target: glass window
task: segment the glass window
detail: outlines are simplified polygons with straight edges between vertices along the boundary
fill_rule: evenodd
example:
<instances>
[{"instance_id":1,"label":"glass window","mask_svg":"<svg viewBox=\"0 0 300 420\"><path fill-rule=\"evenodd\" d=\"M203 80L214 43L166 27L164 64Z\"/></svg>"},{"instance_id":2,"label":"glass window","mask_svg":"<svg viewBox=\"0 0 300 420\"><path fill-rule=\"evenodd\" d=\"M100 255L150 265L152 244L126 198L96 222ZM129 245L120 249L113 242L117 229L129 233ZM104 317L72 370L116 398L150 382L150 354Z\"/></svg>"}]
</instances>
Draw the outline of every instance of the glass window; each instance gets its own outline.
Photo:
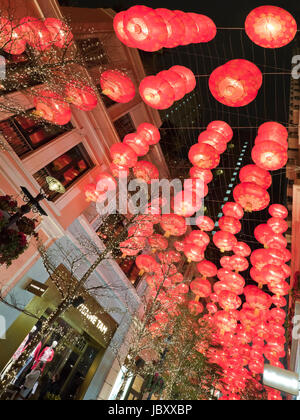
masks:
<instances>
[{"instance_id":1,"label":"glass window","mask_svg":"<svg viewBox=\"0 0 300 420\"><path fill-rule=\"evenodd\" d=\"M43 169L36 173L34 177L44 190L50 196L52 201L58 198L59 195L50 191L47 186L46 179L47 176L51 176L59 180L64 186L66 190L72 186L81 176L94 166L90 158L83 145L81 143L63 155L57 158Z\"/></svg>"},{"instance_id":2,"label":"glass window","mask_svg":"<svg viewBox=\"0 0 300 420\"><path fill-rule=\"evenodd\" d=\"M73 128L71 122L63 127L45 123L46 122L40 122L30 117L30 111L28 111L28 116L15 116L7 120L0 123L0 132L18 156L21 158L45 144L60 136L66 132L71 131Z\"/></svg>"},{"instance_id":3,"label":"glass window","mask_svg":"<svg viewBox=\"0 0 300 420\"><path fill-rule=\"evenodd\" d=\"M114 120L114 125L117 132L121 141L123 138L128 134L132 133L136 131L136 128L129 113L128 113L123 116L115 121Z\"/></svg>"}]
</instances>

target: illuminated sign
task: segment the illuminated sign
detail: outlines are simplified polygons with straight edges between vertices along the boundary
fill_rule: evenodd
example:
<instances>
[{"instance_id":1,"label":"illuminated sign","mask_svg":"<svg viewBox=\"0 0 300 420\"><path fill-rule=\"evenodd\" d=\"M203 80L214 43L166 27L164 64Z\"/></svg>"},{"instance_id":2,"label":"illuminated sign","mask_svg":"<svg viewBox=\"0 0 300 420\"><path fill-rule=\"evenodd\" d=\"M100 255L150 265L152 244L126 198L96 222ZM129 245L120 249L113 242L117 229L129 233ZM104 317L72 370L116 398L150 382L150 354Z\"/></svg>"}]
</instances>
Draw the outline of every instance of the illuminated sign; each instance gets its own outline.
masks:
<instances>
[{"instance_id":1,"label":"illuminated sign","mask_svg":"<svg viewBox=\"0 0 300 420\"><path fill-rule=\"evenodd\" d=\"M26 286L25 290L41 298L48 289L48 286L44 284L38 282L34 280L31 280L29 284Z\"/></svg>"},{"instance_id":2,"label":"illuminated sign","mask_svg":"<svg viewBox=\"0 0 300 420\"><path fill-rule=\"evenodd\" d=\"M83 304L78 307L79 312L93 325L102 333L105 334L108 332L108 328L103 322L100 318L95 315L94 316L88 308L88 307Z\"/></svg>"}]
</instances>

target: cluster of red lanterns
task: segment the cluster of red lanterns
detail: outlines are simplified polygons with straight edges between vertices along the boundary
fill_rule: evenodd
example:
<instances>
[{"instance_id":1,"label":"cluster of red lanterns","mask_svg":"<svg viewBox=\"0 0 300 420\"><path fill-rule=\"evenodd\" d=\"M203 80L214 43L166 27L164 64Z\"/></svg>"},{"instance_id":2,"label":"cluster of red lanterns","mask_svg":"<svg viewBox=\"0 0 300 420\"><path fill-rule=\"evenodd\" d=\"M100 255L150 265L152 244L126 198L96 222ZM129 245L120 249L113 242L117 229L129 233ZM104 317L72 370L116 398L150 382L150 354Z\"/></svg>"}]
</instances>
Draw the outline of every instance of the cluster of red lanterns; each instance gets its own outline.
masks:
<instances>
[{"instance_id":1,"label":"cluster of red lanterns","mask_svg":"<svg viewBox=\"0 0 300 420\"><path fill-rule=\"evenodd\" d=\"M107 96L112 100L119 103L127 103L133 100L135 96L136 92L134 84L129 76L123 72L116 70L107 70L102 73L100 77L100 84L103 94Z\"/></svg>"},{"instance_id":2,"label":"cluster of red lanterns","mask_svg":"<svg viewBox=\"0 0 300 420\"><path fill-rule=\"evenodd\" d=\"M133 48L138 48L145 51L152 52L160 50L162 48L173 48L182 45L187 45L193 43L209 42L216 36L217 30L213 21L206 16L194 13L187 13L177 10L172 11L164 8L154 9L140 5L132 7L126 11L121 12L116 15L114 19L114 29L119 40L127 46Z\"/></svg>"},{"instance_id":3,"label":"cluster of red lanterns","mask_svg":"<svg viewBox=\"0 0 300 420\"><path fill-rule=\"evenodd\" d=\"M246 20L245 25L245 29L248 36L255 44L265 48L280 48L290 43L294 38L297 32L297 25L296 21L290 13L280 7L267 5L265 6L258 7L251 11Z\"/></svg>"},{"instance_id":4,"label":"cluster of red lanterns","mask_svg":"<svg viewBox=\"0 0 300 420\"><path fill-rule=\"evenodd\" d=\"M214 70L209 79L209 89L216 100L225 105L232 107L241 107L250 104L256 97L260 88L261 88L263 80L262 74L258 67L253 63L247 60L241 59L236 59L230 61Z\"/></svg>"},{"instance_id":5,"label":"cluster of red lanterns","mask_svg":"<svg viewBox=\"0 0 300 420\"><path fill-rule=\"evenodd\" d=\"M160 110L169 108L177 101L181 99L187 94L193 91L196 86L196 80L192 71L186 67L177 65L166 71L162 71L155 76L147 76L141 83L139 89L140 94L144 102L151 107Z\"/></svg>"},{"instance_id":6,"label":"cluster of red lanterns","mask_svg":"<svg viewBox=\"0 0 300 420\"><path fill-rule=\"evenodd\" d=\"M45 51L54 46L58 48L66 48L73 43L73 36L68 26L61 20L54 18L48 18L43 21L34 17L25 17L18 21L12 21L5 18L0 18L0 48L6 52L13 55L21 55L26 49L27 44L31 47L38 51Z\"/></svg>"}]
</instances>

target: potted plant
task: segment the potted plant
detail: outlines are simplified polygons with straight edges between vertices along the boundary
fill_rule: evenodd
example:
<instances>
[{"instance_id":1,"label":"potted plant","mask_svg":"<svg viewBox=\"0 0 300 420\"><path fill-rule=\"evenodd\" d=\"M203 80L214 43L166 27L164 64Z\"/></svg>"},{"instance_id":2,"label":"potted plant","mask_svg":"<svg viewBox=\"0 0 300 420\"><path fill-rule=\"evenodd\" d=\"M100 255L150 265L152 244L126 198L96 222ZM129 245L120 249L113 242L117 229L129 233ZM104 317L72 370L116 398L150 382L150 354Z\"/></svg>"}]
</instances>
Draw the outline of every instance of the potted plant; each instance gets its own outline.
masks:
<instances>
[{"instance_id":1,"label":"potted plant","mask_svg":"<svg viewBox=\"0 0 300 420\"><path fill-rule=\"evenodd\" d=\"M12 229L2 229L0 236L0 264L6 264L7 267L11 265L13 260L17 259L26 249L28 245L27 238L25 234Z\"/></svg>"}]
</instances>

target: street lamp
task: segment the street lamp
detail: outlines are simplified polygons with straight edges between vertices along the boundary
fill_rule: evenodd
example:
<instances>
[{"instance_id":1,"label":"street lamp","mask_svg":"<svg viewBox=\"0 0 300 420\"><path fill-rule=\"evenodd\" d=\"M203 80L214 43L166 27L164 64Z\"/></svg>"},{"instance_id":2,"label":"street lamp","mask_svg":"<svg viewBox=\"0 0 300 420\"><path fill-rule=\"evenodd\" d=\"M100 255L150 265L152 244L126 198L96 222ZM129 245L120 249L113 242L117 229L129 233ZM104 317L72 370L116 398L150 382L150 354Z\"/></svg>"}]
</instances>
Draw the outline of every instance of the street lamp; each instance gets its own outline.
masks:
<instances>
[{"instance_id":1,"label":"street lamp","mask_svg":"<svg viewBox=\"0 0 300 420\"><path fill-rule=\"evenodd\" d=\"M20 207L19 211L10 218L7 227L9 227L16 223L21 217L28 213L32 211L44 216L48 216L39 203L45 199L49 201L50 197L46 195L42 188L39 194L35 197L30 193L26 187L20 186L23 194L23 199L26 204ZM48 187L50 191L55 192L61 194L65 193L65 189L63 185L56 179L52 177L47 177L46 180Z\"/></svg>"}]
</instances>

